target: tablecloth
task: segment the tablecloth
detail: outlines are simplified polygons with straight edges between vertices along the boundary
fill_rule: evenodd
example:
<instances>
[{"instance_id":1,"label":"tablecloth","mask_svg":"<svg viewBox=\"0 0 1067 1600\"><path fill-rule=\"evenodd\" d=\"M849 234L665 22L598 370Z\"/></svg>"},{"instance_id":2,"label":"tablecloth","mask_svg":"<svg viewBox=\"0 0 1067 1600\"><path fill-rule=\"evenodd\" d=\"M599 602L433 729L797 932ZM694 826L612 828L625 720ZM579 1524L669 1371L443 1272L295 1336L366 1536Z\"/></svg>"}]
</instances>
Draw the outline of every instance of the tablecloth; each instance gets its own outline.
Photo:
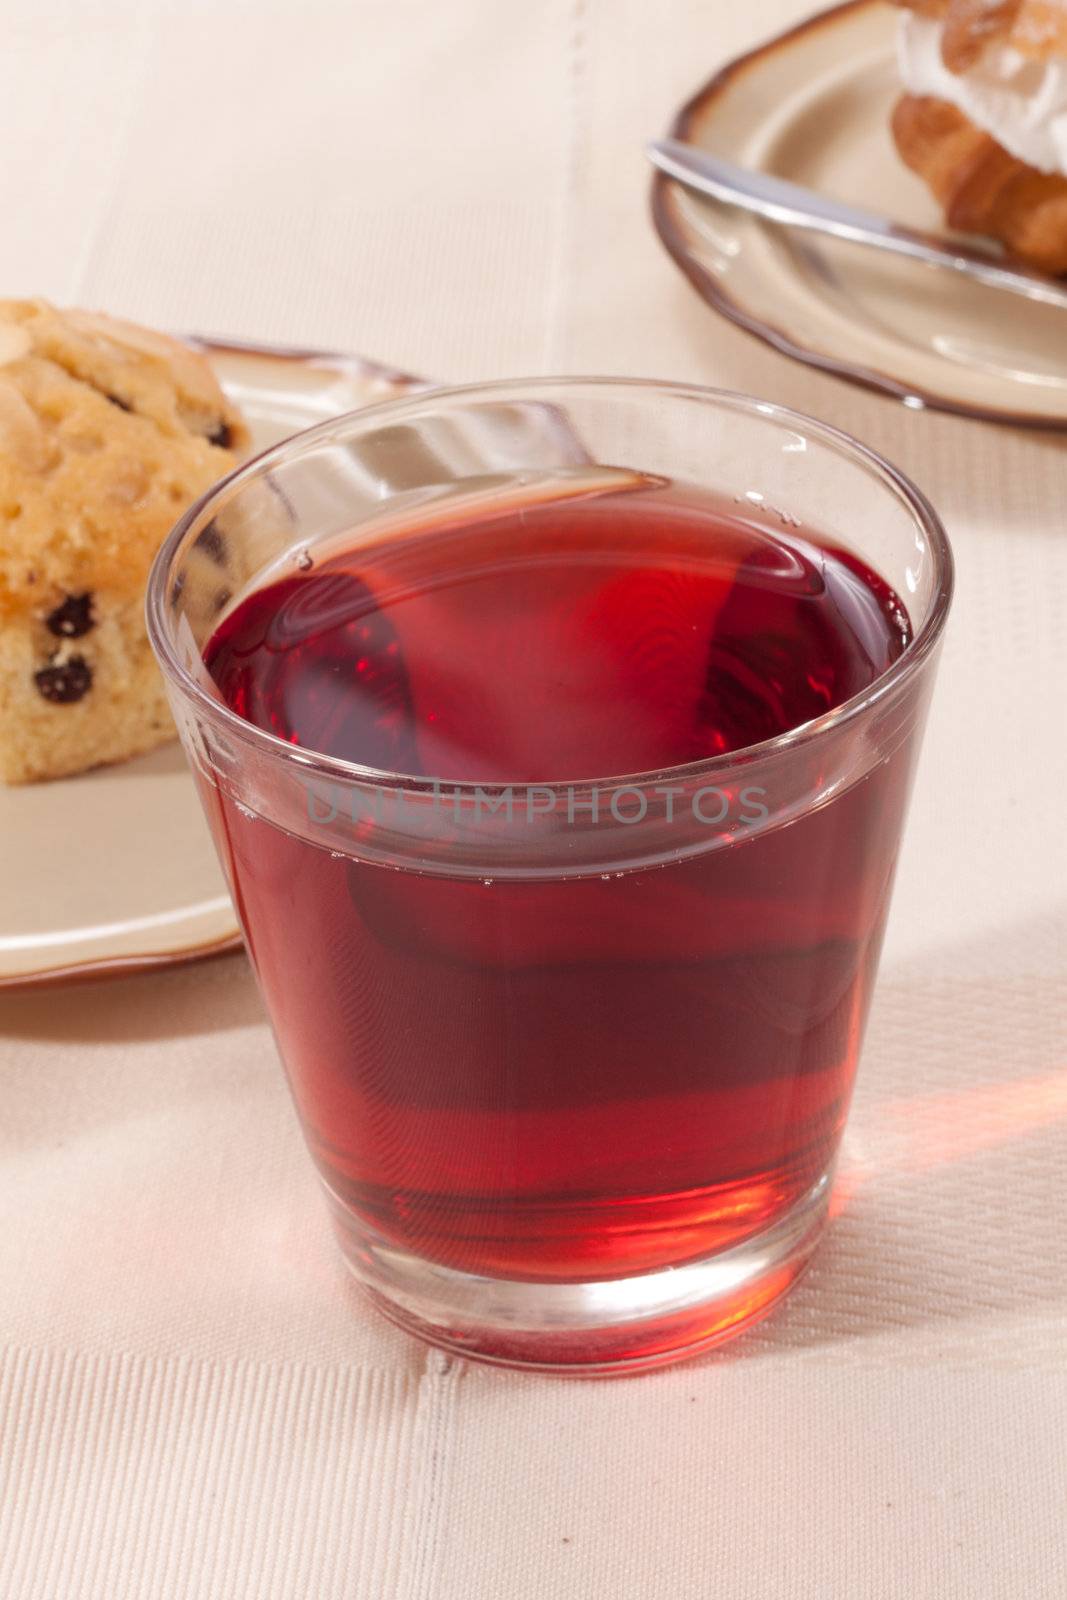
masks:
<instances>
[{"instance_id":1,"label":"tablecloth","mask_svg":"<svg viewBox=\"0 0 1067 1600\"><path fill-rule=\"evenodd\" d=\"M642 142L720 61L803 14L795 0L451 0L55 0L4 7L0 77L2 290L97 306L164 326L356 350L418 372L456 380L551 371L650 374L755 390L850 428L909 470L944 512L958 553L959 585L922 764L831 1228L811 1273L774 1317L726 1350L663 1373L611 1383L510 1374L453 1361L408 1339L365 1308L339 1261L244 957L151 976L5 998L0 1009L0 1590L3 1600L349 1600L767 1600L1057 1596L1065 1593L1067 1002L1064 720L1067 440L909 410L788 362L710 314L666 258L649 227Z\"/></svg>"}]
</instances>

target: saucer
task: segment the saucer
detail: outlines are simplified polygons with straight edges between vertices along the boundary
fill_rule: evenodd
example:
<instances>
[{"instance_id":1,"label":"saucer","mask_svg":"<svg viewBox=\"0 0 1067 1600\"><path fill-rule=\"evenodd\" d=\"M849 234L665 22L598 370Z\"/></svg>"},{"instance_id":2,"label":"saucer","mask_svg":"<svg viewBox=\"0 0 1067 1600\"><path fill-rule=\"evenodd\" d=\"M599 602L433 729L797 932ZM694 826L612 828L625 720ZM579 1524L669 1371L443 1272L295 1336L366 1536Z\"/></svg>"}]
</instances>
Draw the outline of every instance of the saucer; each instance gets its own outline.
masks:
<instances>
[{"instance_id":1,"label":"saucer","mask_svg":"<svg viewBox=\"0 0 1067 1600\"><path fill-rule=\"evenodd\" d=\"M788 356L903 400L917 410L925 406L985 419L1052 429L1067 429L1067 312L981 286L959 275L833 239L776 227L733 207L695 195L659 174L652 189L655 225L666 248L709 305ZM880 0L855 0L819 14L723 68L676 114L673 136L743 165L765 170L929 232L945 234L939 210L925 186L899 159L891 139L888 116L900 89L894 50L896 13Z\"/></svg>"},{"instance_id":2,"label":"saucer","mask_svg":"<svg viewBox=\"0 0 1067 1600\"><path fill-rule=\"evenodd\" d=\"M181 748L176 742L143 756L64 780L0 789L0 879L4 886L4 914L0 931L0 986L19 987L158 967L240 947L241 935ZM417 380L358 357L194 338L188 341L207 353L223 386L247 417L256 451L318 421L422 386Z\"/></svg>"}]
</instances>

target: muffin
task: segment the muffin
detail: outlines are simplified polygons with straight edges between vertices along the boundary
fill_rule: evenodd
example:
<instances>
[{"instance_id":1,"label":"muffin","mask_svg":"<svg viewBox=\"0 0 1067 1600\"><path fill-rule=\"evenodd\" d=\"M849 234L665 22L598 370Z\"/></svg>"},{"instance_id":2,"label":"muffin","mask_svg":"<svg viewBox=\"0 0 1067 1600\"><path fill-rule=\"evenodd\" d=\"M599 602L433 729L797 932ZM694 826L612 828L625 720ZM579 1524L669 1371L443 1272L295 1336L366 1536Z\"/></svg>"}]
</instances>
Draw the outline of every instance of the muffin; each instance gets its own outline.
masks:
<instances>
[{"instance_id":1,"label":"muffin","mask_svg":"<svg viewBox=\"0 0 1067 1600\"><path fill-rule=\"evenodd\" d=\"M144 590L150 564L170 526L193 500L234 466L249 437L243 420L223 394L205 358L173 339L102 315L56 309L42 301L0 301L0 778L11 784L64 776L150 750L174 735L162 683L145 635Z\"/></svg>"},{"instance_id":2,"label":"muffin","mask_svg":"<svg viewBox=\"0 0 1067 1600\"><path fill-rule=\"evenodd\" d=\"M899 61L905 93L893 109L892 132L900 157L931 187L951 228L996 238L1016 257L1051 274L1067 273L1067 0L896 0L903 10L899 35Z\"/></svg>"}]
</instances>

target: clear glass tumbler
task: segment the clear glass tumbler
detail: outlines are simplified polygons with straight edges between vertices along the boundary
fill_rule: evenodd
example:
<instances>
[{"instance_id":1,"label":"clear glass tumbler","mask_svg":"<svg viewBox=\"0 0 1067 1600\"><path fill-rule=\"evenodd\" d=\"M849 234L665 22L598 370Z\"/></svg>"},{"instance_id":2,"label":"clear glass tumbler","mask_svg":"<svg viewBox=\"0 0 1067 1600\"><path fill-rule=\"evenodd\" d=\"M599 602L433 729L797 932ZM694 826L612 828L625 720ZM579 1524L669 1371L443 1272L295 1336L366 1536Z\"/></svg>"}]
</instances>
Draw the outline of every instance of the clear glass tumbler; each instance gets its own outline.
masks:
<instances>
[{"instance_id":1,"label":"clear glass tumbler","mask_svg":"<svg viewBox=\"0 0 1067 1600\"><path fill-rule=\"evenodd\" d=\"M637 381L562 379L430 391L320 424L243 466L189 510L161 550L148 587L149 629L347 1264L384 1312L410 1331L463 1354L514 1365L601 1372L653 1366L729 1337L764 1314L804 1269L823 1226L880 948L907 797L951 589L951 555L936 513L901 473L843 433L773 405L710 390ZM204 665L204 649L243 597L320 570L333 551L423 582L427 549L446 567L454 529L529 505L609 493L633 479L699 488L748 524L782 535L809 529L889 584L908 614L911 641L862 692L784 732L682 765L619 773L598 770L596 727L584 733L590 770L564 784L554 771L523 775L394 770L369 745L365 765L301 746L279 725L256 726L224 701ZM484 679L526 669L486 648ZM770 640L767 673L797 671ZM605 701L604 727L630 708Z\"/></svg>"}]
</instances>

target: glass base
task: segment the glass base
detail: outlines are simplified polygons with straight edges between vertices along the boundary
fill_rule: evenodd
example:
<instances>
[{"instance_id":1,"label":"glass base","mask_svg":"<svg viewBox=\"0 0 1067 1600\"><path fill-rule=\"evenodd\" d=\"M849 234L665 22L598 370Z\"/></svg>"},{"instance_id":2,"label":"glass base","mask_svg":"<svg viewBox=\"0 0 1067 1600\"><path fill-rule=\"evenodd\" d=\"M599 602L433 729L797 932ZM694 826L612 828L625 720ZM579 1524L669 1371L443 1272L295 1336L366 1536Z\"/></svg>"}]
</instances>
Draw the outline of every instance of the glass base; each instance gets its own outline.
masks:
<instances>
[{"instance_id":1,"label":"glass base","mask_svg":"<svg viewBox=\"0 0 1067 1600\"><path fill-rule=\"evenodd\" d=\"M385 1239L327 1188L333 1218L347 1265L381 1311L401 1327L432 1344L466 1357L507 1366L588 1376L638 1371L674 1362L728 1340L766 1315L798 1278L810 1260L824 1223L832 1185L828 1171L799 1202L770 1228L716 1254L648 1274L578 1284L514 1281L471 1275L411 1255Z\"/></svg>"}]
</instances>

